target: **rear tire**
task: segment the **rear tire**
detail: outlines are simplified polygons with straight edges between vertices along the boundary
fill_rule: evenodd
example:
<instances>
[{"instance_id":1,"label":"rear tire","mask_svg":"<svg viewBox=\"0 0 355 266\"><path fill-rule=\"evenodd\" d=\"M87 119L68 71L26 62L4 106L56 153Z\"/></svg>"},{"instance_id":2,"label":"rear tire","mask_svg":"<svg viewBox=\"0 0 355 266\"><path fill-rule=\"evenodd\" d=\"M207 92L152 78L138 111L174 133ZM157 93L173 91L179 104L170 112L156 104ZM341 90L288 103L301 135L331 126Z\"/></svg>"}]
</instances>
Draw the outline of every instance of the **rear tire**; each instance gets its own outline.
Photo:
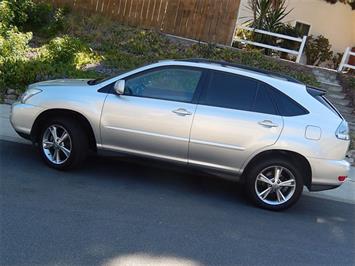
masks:
<instances>
[{"instance_id":1,"label":"rear tire","mask_svg":"<svg viewBox=\"0 0 355 266\"><path fill-rule=\"evenodd\" d=\"M86 158L88 151L88 138L82 126L75 119L58 117L49 120L43 125L40 136L38 148L41 155L46 164L53 168L60 170L69 170L78 167Z\"/></svg>"},{"instance_id":2,"label":"rear tire","mask_svg":"<svg viewBox=\"0 0 355 266\"><path fill-rule=\"evenodd\" d=\"M301 173L295 166L285 159L278 159L269 159L258 162L251 167L247 174L246 186L248 194L253 203L262 208L277 211L285 210L295 204L299 199L303 190L303 179Z\"/></svg>"}]
</instances>

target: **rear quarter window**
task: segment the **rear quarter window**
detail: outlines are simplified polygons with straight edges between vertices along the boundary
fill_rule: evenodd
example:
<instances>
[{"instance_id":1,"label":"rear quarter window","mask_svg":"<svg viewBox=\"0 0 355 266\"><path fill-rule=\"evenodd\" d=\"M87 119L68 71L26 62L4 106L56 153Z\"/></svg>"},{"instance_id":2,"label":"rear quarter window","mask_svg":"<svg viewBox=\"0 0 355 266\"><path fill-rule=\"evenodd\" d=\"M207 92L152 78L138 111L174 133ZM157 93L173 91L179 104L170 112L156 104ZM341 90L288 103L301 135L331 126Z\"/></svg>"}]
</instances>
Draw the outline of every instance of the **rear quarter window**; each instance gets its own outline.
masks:
<instances>
[{"instance_id":1,"label":"rear quarter window","mask_svg":"<svg viewBox=\"0 0 355 266\"><path fill-rule=\"evenodd\" d=\"M300 104L285 94L274 88L268 85L265 84L265 86L269 86L269 90L272 97L274 101L280 115L289 117L296 116L304 115L309 113L309 111Z\"/></svg>"}]
</instances>

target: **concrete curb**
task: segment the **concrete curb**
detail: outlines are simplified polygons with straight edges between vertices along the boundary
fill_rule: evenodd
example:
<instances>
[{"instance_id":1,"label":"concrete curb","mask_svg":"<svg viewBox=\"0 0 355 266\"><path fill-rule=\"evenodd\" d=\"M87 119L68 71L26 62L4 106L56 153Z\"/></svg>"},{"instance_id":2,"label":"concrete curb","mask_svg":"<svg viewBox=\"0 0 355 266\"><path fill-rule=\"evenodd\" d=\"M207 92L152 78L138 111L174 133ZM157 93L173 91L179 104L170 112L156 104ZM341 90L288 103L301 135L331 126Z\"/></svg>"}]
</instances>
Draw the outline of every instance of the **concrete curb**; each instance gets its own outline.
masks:
<instances>
[{"instance_id":1,"label":"concrete curb","mask_svg":"<svg viewBox=\"0 0 355 266\"><path fill-rule=\"evenodd\" d=\"M323 191L315 192L310 192L306 189L304 190L303 195L308 196L326 199L331 200L338 201L355 205L355 180L354 182L355 169L353 166L350 173L351 177L346 180L341 186L335 189Z\"/></svg>"},{"instance_id":2,"label":"concrete curb","mask_svg":"<svg viewBox=\"0 0 355 266\"><path fill-rule=\"evenodd\" d=\"M314 197L322 198L327 199L344 202L346 203L355 204L355 167L352 167L349 178L343 185L336 189L318 192L309 192L306 188L304 191L304 195ZM4 140L9 141L26 144L31 144L31 142L24 139L19 136L13 129L10 123L9 118L10 114L11 106L6 104L0 104L0 140Z\"/></svg>"},{"instance_id":3,"label":"concrete curb","mask_svg":"<svg viewBox=\"0 0 355 266\"><path fill-rule=\"evenodd\" d=\"M326 194L316 194L320 192L314 192L304 191L303 194L303 196L312 197L329 200L345 203L355 205L355 200L351 200L340 197L332 196L330 196Z\"/></svg>"}]
</instances>

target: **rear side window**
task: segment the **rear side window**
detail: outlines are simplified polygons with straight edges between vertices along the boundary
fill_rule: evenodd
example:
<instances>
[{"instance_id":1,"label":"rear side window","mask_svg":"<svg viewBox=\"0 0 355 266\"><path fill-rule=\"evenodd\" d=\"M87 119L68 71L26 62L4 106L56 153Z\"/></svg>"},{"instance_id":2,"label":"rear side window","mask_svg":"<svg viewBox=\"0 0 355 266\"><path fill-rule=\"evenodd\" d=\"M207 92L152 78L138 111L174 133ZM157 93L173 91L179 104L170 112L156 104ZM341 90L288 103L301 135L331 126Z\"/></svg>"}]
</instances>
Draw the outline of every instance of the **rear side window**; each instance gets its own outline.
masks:
<instances>
[{"instance_id":1,"label":"rear side window","mask_svg":"<svg viewBox=\"0 0 355 266\"><path fill-rule=\"evenodd\" d=\"M256 80L233 74L217 71L213 71L211 77L209 85L205 91L201 94L200 104L241 110L250 111L254 103L258 84Z\"/></svg>"},{"instance_id":2,"label":"rear side window","mask_svg":"<svg viewBox=\"0 0 355 266\"><path fill-rule=\"evenodd\" d=\"M264 83L259 83L258 90L257 88L257 93L252 110L252 111L256 112L269 114L278 115L277 111L273 102L270 96L270 90L268 85Z\"/></svg>"},{"instance_id":3,"label":"rear side window","mask_svg":"<svg viewBox=\"0 0 355 266\"><path fill-rule=\"evenodd\" d=\"M280 115L283 116L295 116L304 115L310 113L305 108L295 101L283 93L278 90L271 87L270 87L269 91L270 91L278 110ZM267 86L269 85L264 85Z\"/></svg>"}]
</instances>

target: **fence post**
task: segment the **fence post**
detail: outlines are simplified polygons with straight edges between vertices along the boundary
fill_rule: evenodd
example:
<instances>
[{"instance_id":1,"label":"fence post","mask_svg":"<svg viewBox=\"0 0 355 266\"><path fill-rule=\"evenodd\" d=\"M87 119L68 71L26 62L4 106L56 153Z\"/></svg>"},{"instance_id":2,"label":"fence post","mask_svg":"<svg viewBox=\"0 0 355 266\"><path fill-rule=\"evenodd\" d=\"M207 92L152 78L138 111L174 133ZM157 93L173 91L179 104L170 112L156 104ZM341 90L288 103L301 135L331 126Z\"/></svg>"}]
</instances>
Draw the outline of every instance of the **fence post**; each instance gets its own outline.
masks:
<instances>
[{"instance_id":1,"label":"fence post","mask_svg":"<svg viewBox=\"0 0 355 266\"><path fill-rule=\"evenodd\" d=\"M341 72L344 66L347 62L349 53L350 51L350 47L347 47L344 53L341 61L339 65L338 72Z\"/></svg>"},{"instance_id":2,"label":"fence post","mask_svg":"<svg viewBox=\"0 0 355 266\"><path fill-rule=\"evenodd\" d=\"M301 59L305 45L307 40L307 36L305 34L302 39L302 40L299 50L298 55L296 61L296 63L299 63Z\"/></svg>"}]
</instances>

